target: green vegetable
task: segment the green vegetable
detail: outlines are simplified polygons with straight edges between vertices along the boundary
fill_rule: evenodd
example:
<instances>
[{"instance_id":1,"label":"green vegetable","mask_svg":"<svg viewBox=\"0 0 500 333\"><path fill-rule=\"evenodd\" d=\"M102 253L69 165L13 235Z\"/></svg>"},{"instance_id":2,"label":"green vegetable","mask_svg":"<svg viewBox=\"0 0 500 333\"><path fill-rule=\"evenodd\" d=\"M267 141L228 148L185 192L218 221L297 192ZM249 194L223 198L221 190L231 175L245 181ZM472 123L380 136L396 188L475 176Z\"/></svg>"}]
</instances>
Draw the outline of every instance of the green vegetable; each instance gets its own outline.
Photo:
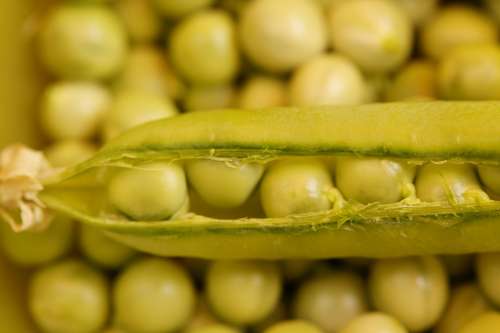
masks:
<instances>
[{"instance_id":1,"label":"green vegetable","mask_svg":"<svg viewBox=\"0 0 500 333\"><path fill-rule=\"evenodd\" d=\"M322 333L322 331L315 326L305 321L299 320L287 320L289 321L284 321L276 324L265 330L264 333Z\"/></svg>"},{"instance_id":2,"label":"green vegetable","mask_svg":"<svg viewBox=\"0 0 500 333\"><path fill-rule=\"evenodd\" d=\"M107 320L109 303L108 296L108 285L104 275L90 266L78 260L67 260L43 268L34 273L29 288L29 308L35 321L44 332L53 333L92 333L102 329Z\"/></svg>"},{"instance_id":3,"label":"green vegetable","mask_svg":"<svg viewBox=\"0 0 500 333\"><path fill-rule=\"evenodd\" d=\"M130 38L135 42L141 43L152 42L158 39L162 31L162 23L160 18L151 1L137 0L121 0L116 2L115 8L119 16L121 17Z\"/></svg>"},{"instance_id":4,"label":"green vegetable","mask_svg":"<svg viewBox=\"0 0 500 333\"><path fill-rule=\"evenodd\" d=\"M406 333L408 332L405 327L394 318L383 313L376 313L371 313L363 314L355 318L343 329L338 333L364 333L368 332L373 333Z\"/></svg>"},{"instance_id":5,"label":"green vegetable","mask_svg":"<svg viewBox=\"0 0 500 333\"><path fill-rule=\"evenodd\" d=\"M498 288L500 277L500 253L481 253L477 255L476 260L476 272L479 285L487 298L494 304L498 306L500 303L500 291Z\"/></svg>"},{"instance_id":6,"label":"green vegetable","mask_svg":"<svg viewBox=\"0 0 500 333\"><path fill-rule=\"evenodd\" d=\"M179 18L188 14L204 8L209 6L216 0L153 0L159 12L163 15L168 18Z\"/></svg>"},{"instance_id":7,"label":"green vegetable","mask_svg":"<svg viewBox=\"0 0 500 333\"><path fill-rule=\"evenodd\" d=\"M188 331L188 333L239 333L240 331L230 326L223 325L219 324L213 324L215 325L211 325L198 328L191 330Z\"/></svg>"},{"instance_id":8,"label":"green vegetable","mask_svg":"<svg viewBox=\"0 0 500 333\"><path fill-rule=\"evenodd\" d=\"M260 75L249 78L243 85L239 94L238 101L238 107L245 109L252 109L270 107L285 106L288 102L288 93L286 85L282 80L269 76Z\"/></svg>"},{"instance_id":9,"label":"green vegetable","mask_svg":"<svg viewBox=\"0 0 500 333\"><path fill-rule=\"evenodd\" d=\"M197 86L191 87L187 93L183 102L187 111L195 111L227 108L234 107L236 103L237 97L236 91L235 91L233 86L229 85L215 85L213 86Z\"/></svg>"},{"instance_id":10,"label":"green vegetable","mask_svg":"<svg viewBox=\"0 0 500 333\"><path fill-rule=\"evenodd\" d=\"M413 23L419 27L424 26L435 14L438 9L439 0L393 0L393 2L401 7L405 13L409 16Z\"/></svg>"},{"instance_id":11,"label":"green vegetable","mask_svg":"<svg viewBox=\"0 0 500 333\"><path fill-rule=\"evenodd\" d=\"M119 20L113 12L104 6L89 4L85 5L66 3L54 7L43 22L39 36L38 50L43 63L51 73L63 78L72 79L108 79L117 73L123 65L127 52L127 45L126 34Z\"/></svg>"},{"instance_id":12,"label":"green vegetable","mask_svg":"<svg viewBox=\"0 0 500 333\"><path fill-rule=\"evenodd\" d=\"M64 141L60 141L53 144L46 149L45 152L46 157L52 166L57 167L65 167L73 165L82 162L87 159L94 155L97 149L93 144L83 141L73 140L66 140Z\"/></svg>"},{"instance_id":13,"label":"green vegetable","mask_svg":"<svg viewBox=\"0 0 500 333\"><path fill-rule=\"evenodd\" d=\"M182 267L173 261L154 258L145 258L134 263L120 273L115 283L113 292L114 320L118 326L128 332L176 332L187 323L195 308L196 295L194 287L189 275Z\"/></svg>"},{"instance_id":14,"label":"green vegetable","mask_svg":"<svg viewBox=\"0 0 500 333\"><path fill-rule=\"evenodd\" d=\"M494 166L482 165L478 165L478 172L481 182L490 190L496 195L500 195L500 168Z\"/></svg>"},{"instance_id":15,"label":"green vegetable","mask_svg":"<svg viewBox=\"0 0 500 333\"><path fill-rule=\"evenodd\" d=\"M441 262L433 256L424 256L377 260L372 266L369 280L371 298L375 309L393 316L407 327L408 331L424 331L435 325L444 311L448 298L448 282L445 270Z\"/></svg>"},{"instance_id":16,"label":"green vegetable","mask_svg":"<svg viewBox=\"0 0 500 333\"><path fill-rule=\"evenodd\" d=\"M281 296L282 284L280 273L277 265L272 262L250 260L248 261L214 261L211 265L207 273L205 285L209 304L215 313L225 321L237 325L243 325L254 324L266 318L276 307Z\"/></svg>"},{"instance_id":17,"label":"green vegetable","mask_svg":"<svg viewBox=\"0 0 500 333\"><path fill-rule=\"evenodd\" d=\"M426 60L415 60L402 67L398 72L385 90L385 98L387 101L408 100L431 99L437 99L437 86L436 67L434 63Z\"/></svg>"},{"instance_id":18,"label":"green vegetable","mask_svg":"<svg viewBox=\"0 0 500 333\"><path fill-rule=\"evenodd\" d=\"M461 333L497 333L500 329L500 313L491 311L480 316L476 319L466 325L465 325L463 329L458 332Z\"/></svg>"}]
</instances>

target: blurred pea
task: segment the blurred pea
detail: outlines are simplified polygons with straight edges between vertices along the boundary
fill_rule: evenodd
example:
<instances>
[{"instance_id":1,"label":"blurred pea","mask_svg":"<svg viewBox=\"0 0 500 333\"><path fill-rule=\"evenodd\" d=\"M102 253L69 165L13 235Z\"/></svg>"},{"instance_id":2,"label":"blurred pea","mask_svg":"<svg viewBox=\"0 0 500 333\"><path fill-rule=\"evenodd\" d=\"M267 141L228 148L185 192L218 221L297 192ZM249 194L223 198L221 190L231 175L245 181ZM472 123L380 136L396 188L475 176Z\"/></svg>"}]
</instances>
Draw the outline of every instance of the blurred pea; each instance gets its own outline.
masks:
<instances>
[{"instance_id":1,"label":"blurred pea","mask_svg":"<svg viewBox=\"0 0 500 333\"><path fill-rule=\"evenodd\" d=\"M205 297L202 295L200 295L194 312L189 321L187 325L183 330L184 333L192 333L205 328L220 324L219 320L215 317L207 303Z\"/></svg>"},{"instance_id":2,"label":"blurred pea","mask_svg":"<svg viewBox=\"0 0 500 333\"><path fill-rule=\"evenodd\" d=\"M59 141L53 144L46 148L45 153L47 159L53 167L65 167L73 165L82 162L92 156L97 150L96 146L93 144L85 141L73 140L66 140L62 141Z\"/></svg>"},{"instance_id":3,"label":"blurred pea","mask_svg":"<svg viewBox=\"0 0 500 333\"><path fill-rule=\"evenodd\" d=\"M287 310L287 306L284 302L280 302L275 308L274 311L261 321L254 325L252 327L251 331L256 333L259 332L264 332L265 330L281 321L285 320L288 316Z\"/></svg>"},{"instance_id":4,"label":"blurred pea","mask_svg":"<svg viewBox=\"0 0 500 333\"><path fill-rule=\"evenodd\" d=\"M437 98L436 67L434 63L426 60L413 60L400 69L395 76L386 89L385 98L386 101L417 100L415 99L428 98L433 99Z\"/></svg>"},{"instance_id":5,"label":"blurred pea","mask_svg":"<svg viewBox=\"0 0 500 333\"><path fill-rule=\"evenodd\" d=\"M195 86L190 88L187 92L182 103L187 111L195 111L227 108L235 106L237 102L237 93L232 85L218 85L214 86Z\"/></svg>"},{"instance_id":6,"label":"blurred pea","mask_svg":"<svg viewBox=\"0 0 500 333\"><path fill-rule=\"evenodd\" d=\"M287 320L278 323L274 325L263 331L265 333L324 333L315 325L306 321L300 320Z\"/></svg>"},{"instance_id":7,"label":"blurred pea","mask_svg":"<svg viewBox=\"0 0 500 333\"><path fill-rule=\"evenodd\" d=\"M428 22L431 17L435 14L438 9L439 1L441 0L393 0L394 3L400 6L403 10L410 18L416 26L422 26Z\"/></svg>"},{"instance_id":8,"label":"blurred pea","mask_svg":"<svg viewBox=\"0 0 500 333\"><path fill-rule=\"evenodd\" d=\"M500 331L500 313L494 311L483 314L474 320L464 326L458 333L496 333Z\"/></svg>"},{"instance_id":9,"label":"blurred pea","mask_svg":"<svg viewBox=\"0 0 500 333\"><path fill-rule=\"evenodd\" d=\"M373 74L365 76L366 86L365 90L366 94L364 100L365 103L371 103L380 102L384 100L384 95L390 85L390 80L388 74Z\"/></svg>"},{"instance_id":10,"label":"blurred pea","mask_svg":"<svg viewBox=\"0 0 500 333\"><path fill-rule=\"evenodd\" d=\"M288 91L285 82L277 78L271 76L257 75L250 78L244 82L238 97L238 106L242 108L249 109L283 106L288 105Z\"/></svg>"},{"instance_id":11,"label":"blurred pea","mask_svg":"<svg viewBox=\"0 0 500 333\"><path fill-rule=\"evenodd\" d=\"M188 331L185 333L240 333L241 331L233 327L221 324L213 324L211 325L210 325L194 329Z\"/></svg>"},{"instance_id":12,"label":"blurred pea","mask_svg":"<svg viewBox=\"0 0 500 333\"><path fill-rule=\"evenodd\" d=\"M373 333L409 333L404 326L394 318L386 314L382 313L373 312L371 313L362 314L356 317L348 323L346 327L338 333L364 333L368 332Z\"/></svg>"},{"instance_id":13,"label":"blurred pea","mask_svg":"<svg viewBox=\"0 0 500 333\"><path fill-rule=\"evenodd\" d=\"M478 173L482 183L491 191L496 195L500 195L500 167L493 165L478 165Z\"/></svg>"},{"instance_id":14,"label":"blurred pea","mask_svg":"<svg viewBox=\"0 0 500 333\"><path fill-rule=\"evenodd\" d=\"M500 253L494 252L496 253L481 253L477 254L476 259L475 266L477 278L479 285L481 289L485 295L491 302L497 306L500 306Z\"/></svg>"},{"instance_id":15,"label":"blurred pea","mask_svg":"<svg viewBox=\"0 0 500 333\"><path fill-rule=\"evenodd\" d=\"M121 18L131 40L140 43L145 43L154 41L158 39L162 31L162 23L155 8L150 0L120 0L115 2L115 7L118 14Z\"/></svg>"},{"instance_id":16,"label":"blurred pea","mask_svg":"<svg viewBox=\"0 0 500 333\"><path fill-rule=\"evenodd\" d=\"M302 259L288 259L282 261L282 268L285 279L289 281L295 281L299 280L307 275L311 271L315 264L319 264L319 261L310 260Z\"/></svg>"},{"instance_id":17,"label":"blurred pea","mask_svg":"<svg viewBox=\"0 0 500 333\"><path fill-rule=\"evenodd\" d=\"M160 14L168 18L175 19L180 18L189 14L210 6L216 1L214 0L152 0Z\"/></svg>"}]
</instances>

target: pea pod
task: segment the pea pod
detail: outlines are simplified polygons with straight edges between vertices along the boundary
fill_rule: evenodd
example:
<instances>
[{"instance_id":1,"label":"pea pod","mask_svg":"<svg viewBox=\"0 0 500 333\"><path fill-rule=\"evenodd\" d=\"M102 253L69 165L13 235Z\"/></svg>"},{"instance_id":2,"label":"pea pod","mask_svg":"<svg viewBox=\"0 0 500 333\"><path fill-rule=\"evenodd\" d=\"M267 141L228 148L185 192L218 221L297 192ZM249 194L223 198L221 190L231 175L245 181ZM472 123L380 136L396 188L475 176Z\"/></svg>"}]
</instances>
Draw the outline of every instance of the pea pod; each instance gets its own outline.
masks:
<instances>
[{"instance_id":1,"label":"pea pod","mask_svg":"<svg viewBox=\"0 0 500 333\"><path fill-rule=\"evenodd\" d=\"M302 156L358 156L403 159L410 163L440 162L490 164L500 164L500 102L419 102L415 103L394 103L339 107L283 108L243 111L229 109L210 112L196 112L153 122L131 129L111 141L89 160L44 179L37 195L41 205L66 214L103 230L112 237L137 249L163 256L190 256L212 258L311 258L355 256L387 257L392 256L495 251L500 251L500 202L487 199L472 203L424 202L417 200L404 200L394 203L362 205L348 202L344 205L324 211L274 218L217 219L186 212L169 221L131 221L112 212L106 198L105 182L107 171L116 167L136 168L145 163L202 158L231 162L238 161L264 163L283 157ZM9 207L3 199L2 206Z\"/></svg>"}]
</instances>

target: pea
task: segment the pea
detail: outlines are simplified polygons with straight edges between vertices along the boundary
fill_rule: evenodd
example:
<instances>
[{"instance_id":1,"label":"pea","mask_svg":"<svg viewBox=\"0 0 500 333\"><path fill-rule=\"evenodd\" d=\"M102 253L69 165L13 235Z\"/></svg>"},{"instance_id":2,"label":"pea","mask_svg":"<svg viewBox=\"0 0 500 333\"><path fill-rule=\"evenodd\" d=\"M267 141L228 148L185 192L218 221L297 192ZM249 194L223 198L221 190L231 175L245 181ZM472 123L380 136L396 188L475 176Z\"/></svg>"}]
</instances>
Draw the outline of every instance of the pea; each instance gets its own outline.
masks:
<instances>
[{"instance_id":1,"label":"pea","mask_svg":"<svg viewBox=\"0 0 500 333\"><path fill-rule=\"evenodd\" d=\"M184 93L185 88L183 84L171 68L164 54L154 47L146 44L147 45L139 45L132 48L127 58L123 69L114 82L114 86L118 91L123 90L142 91L162 96L167 96L173 99L179 99Z\"/></svg>"},{"instance_id":2,"label":"pea","mask_svg":"<svg viewBox=\"0 0 500 333\"><path fill-rule=\"evenodd\" d=\"M264 169L262 164L252 163L233 163L221 161L195 159L186 163L186 170L188 178L191 184L204 200L208 203L214 206L228 208L241 206L250 197L261 177Z\"/></svg>"},{"instance_id":3,"label":"pea","mask_svg":"<svg viewBox=\"0 0 500 333\"><path fill-rule=\"evenodd\" d=\"M364 101L366 103L373 103L383 101L385 92L389 89L390 83L390 79L388 75L383 73L376 74L371 74L365 77L366 87L365 91L366 95Z\"/></svg>"},{"instance_id":4,"label":"pea","mask_svg":"<svg viewBox=\"0 0 500 333\"><path fill-rule=\"evenodd\" d=\"M313 58L306 62L296 69L292 76L290 83L290 101L292 105L300 106L323 105L345 105L360 104L365 101L366 91L366 84L361 72L351 60L339 54L323 54Z\"/></svg>"},{"instance_id":5,"label":"pea","mask_svg":"<svg viewBox=\"0 0 500 333\"><path fill-rule=\"evenodd\" d=\"M400 6L403 10L410 18L416 26L420 27L425 25L435 14L438 9L439 0L393 0L394 3Z\"/></svg>"},{"instance_id":6,"label":"pea","mask_svg":"<svg viewBox=\"0 0 500 333\"><path fill-rule=\"evenodd\" d=\"M476 319L465 325L463 329L458 332L461 333L497 333L500 329L500 313L491 311L480 316Z\"/></svg>"},{"instance_id":7,"label":"pea","mask_svg":"<svg viewBox=\"0 0 500 333\"><path fill-rule=\"evenodd\" d=\"M411 196L415 193L412 182L415 174L415 166L402 162L390 160L370 158L357 158L345 157L337 159L336 172L336 184L341 192L347 199L366 204L377 202L382 203L392 203Z\"/></svg>"},{"instance_id":8,"label":"pea","mask_svg":"<svg viewBox=\"0 0 500 333\"><path fill-rule=\"evenodd\" d=\"M356 0L343 2L330 10L329 16L330 30L334 48L339 52L349 57L365 71L373 73L389 72L397 68L405 62L410 54L413 40L412 25L408 17L399 6L388 0Z\"/></svg>"},{"instance_id":9,"label":"pea","mask_svg":"<svg viewBox=\"0 0 500 333\"><path fill-rule=\"evenodd\" d=\"M178 111L175 105L166 97L143 92L129 90L118 93L115 97L105 119L103 134L105 140L110 140L128 129L150 121L171 117L177 115Z\"/></svg>"},{"instance_id":10,"label":"pea","mask_svg":"<svg viewBox=\"0 0 500 333\"><path fill-rule=\"evenodd\" d=\"M264 333L322 333L322 331L314 325L308 322L300 320L288 320L276 324L265 330Z\"/></svg>"},{"instance_id":11,"label":"pea","mask_svg":"<svg viewBox=\"0 0 500 333\"><path fill-rule=\"evenodd\" d=\"M292 159L280 161L270 167L264 176L260 187L261 203L267 217L281 217L296 214L311 212L325 211L331 208L333 199L331 193L333 186L326 166L318 160L314 159Z\"/></svg>"},{"instance_id":12,"label":"pea","mask_svg":"<svg viewBox=\"0 0 500 333\"><path fill-rule=\"evenodd\" d=\"M364 333L368 332L373 333L406 333L408 332L404 326L394 318L388 315L383 313L376 313L372 313L362 314L358 316L348 323L346 327L338 333Z\"/></svg>"},{"instance_id":13,"label":"pea","mask_svg":"<svg viewBox=\"0 0 500 333\"><path fill-rule=\"evenodd\" d=\"M191 330L190 330L186 333L239 333L240 331L230 326L228 326L220 324L213 324L215 325L211 325Z\"/></svg>"},{"instance_id":14,"label":"pea","mask_svg":"<svg viewBox=\"0 0 500 333\"><path fill-rule=\"evenodd\" d=\"M268 316L256 324L252 326L252 332L264 332L265 330L281 321L285 320L288 316L287 310L287 306L284 302L280 302Z\"/></svg>"},{"instance_id":15,"label":"pea","mask_svg":"<svg viewBox=\"0 0 500 333\"><path fill-rule=\"evenodd\" d=\"M29 308L34 320L44 332L53 333L93 333L102 328L106 321L108 313L108 285L104 275L90 266L80 261L71 259L47 266L35 272L29 285Z\"/></svg>"},{"instance_id":16,"label":"pea","mask_svg":"<svg viewBox=\"0 0 500 333\"><path fill-rule=\"evenodd\" d=\"M127 52L127 43L126 34L116 15L110 10L103 6L95 5L82 5L66 3L54 7L45 19L41 28L38 49L42 62L51 73L59 77L71 79L108 79L117 73L123 65Z\"/></svg>"},{"instance_id":17,"label":"pea","mask_svg":"<svg viewBox=\"0 0 500 333\"><path fill-rule=\"evenodd\" d=\"M494 44L475 44L456 47L444 57L438 67L438 88L439 96L444 99L459 100L494 100L500 98L500 93L498 88L500 85L500 47Z\"/></svg>"},{"instance_id":18,"label":"pea","mask_svg":"<svg viewBox=\"0 0 500 333\"><path fill-rule=\"evenodd\" d=\"M79 237L79 246L82 253L91 261L104 268L116 269L122 266L131 260L137 253L136 251L129 247L120 243L119 243L108 237L101 231L89 225L82 225Z\"/></svg>"},{"instance_id":19,"label":"pea","mask_svg":"<svg viewBox=\"0 0 500 333\"><path fill-rule=\"evenodd\" d=\"M127 169L119 171L113 176L108 187L108 197L111 203L120 211L135 220L160 220L172 217L176 213L182 209L186 202L187 198L187 188L183 169L178 165L174 163L152 163L131 169Z\"/></svg>"},{"instance_id":20,"label":"pea","mask_svg":"<svg viewBox=\"0 0 500 333\"><path fill-rule=\"evenodd\" d=\"M440 164L431 164L424 165L420 168L416 180L416 193L418 198L424 201L428 202L445 201L453 203L476 202L488 199L487 195L482 190L476 177L473 166L468 164L454 164L450 163Z\"/></svg>"},{"instance_id":21,"label":"pea","mask_svg":"<svg viewBox=\"0 0 500 333\"><path fill-rule=\"evenodd\" d=\"M312 322L327 333L332 333L337 332L345 327L347 323L357 316L366 311L368 307L366 297L363 281L359 275L348 271L339 271L337 272L328 272L311 277L302 283L294 296L292 303L292 311L295 317Z\"/></svg>"},{"instance_id":22,"label":"pea","mask_svg":"<svg viewBox=\"0 0 500 333\"><path fill-rule=\"evenodd\" d=\"M498 36L497 28L494 22L486 15L470 6L454 4L445 7L439 10L423 27L419 42L422 52L427 56L435 59L439 59L446 55L451 50L461 45L472 45L480 43L496 43Z\"/></svg>"},{"instance_id":23,"label":"pea","mask_svg":"<svg viewBox=\"0 0 500 333\"><path fill-rule=\"evenodd\" d=\"M237 325L247 325L256 323L262 320L272 313L278 303L281 294L282 286L281 278L277 263L251 260L241 261L222 260L213 262L208 271L205 284L208 300L211 307L217 315L225 321Z\"/></svg>"},{"instance_id":24,"label":"pea","mask_svg":"<svg viewBox=\"0 0 500 333\"><path fill-rule=\"evenodd\" d=\"M459 332L460 329L484 313L491 310L491 307L484 297L476 284L472 283L466 283L453 288L450 299L446 309L439 322L436 326L435 333L452 333Z\"/></svg>"},{"instance_id":25,"label":"pea","mask_svg":"<svg viewBox=\"0 0 500 333\"><path fill-rule=\"evenodd\" d=\"M239 69L239 57L236 39L235 23L227 13L219 10L205 10L191 15L177 25L171 33L169 41L169 50L170 58L174 67L182 77L192 84L205 85L227 84L235 77Z\"/></svg>"},{"instance_id":26,"label":"pea","mask_svg":"<svg viewBox=\"0 0 500 333\"><path fill-rule=\"evenodd\" d=\"M425 98L432 99L437 99L437 86L436 67L434 63L426 60L415 60L410 62L400 69L386 90L385 99L388 101L423 99Z\"/></svg>"},{"instance_id":27,"label":"pea","mask_svg":"<svg viewBox=\"0 0 500 333\"><path fill-rule=\"evenodd\" d=\"M445 255L441 256L441 260L445 267L449 276L453 278L460 278L469 275L472 270L473 261L474 257L470 254L465 254L463 255Z\"/></svg>"},{"instance_id":28,"label":"pea","mask_svg":"<svg viewBox=\"0 0 500 333\"><path fill-rule=\"evenodd\" d=\"M10 260L19 265L26 266L34 266L48 263L64 256L70 251L72 244L74 232L74 227L72 221L65 217L58 216L54 219L46 230L40 231L30 231L19 233L14 232L4 223L1 232L1 243L3 252Z\"/></svg>"},{"instance_id":29,"label":"pea","mask_svg":"<svg viewBox=\"0 0 500 333\"><path fill-rule=\"evenodd\" d=\"M47 135L56 140L81 140L88 139L95 136L105 116L106 111L111 103L111 96L107 89L98 84L89 82L82 82L62 81L48 86L43 94L41 102L41 125Z\"/></svg>"},{"instance_id":30,"label":"pea","mask_svg":"<svg viewBox=\"0 0 500 333\"><path fill-rule=\"evenodd\" d=\"M372 265L369 280L371 298L375 309L386 313L394 317L405 325L409 331L423 331L429 329L438 321L444 310L448 299L448 282L445 270L441 262L433 256L424 256L422 257L413 257L386 259L378 260Z\"/></svg>"},{"instance_id":31,"label":"pea","mask_svg":"<svg viewBox=\"0 0 500 333\"><path fill-rule=\"evenodd\" d=\"M244 83L239 94L238 101L239 108L250 109L270 107L285 106L288 102L288 94L286 85L282 80L269 76L259 75L250 78Z\"/></svg>"},{"instance_id":32,"label":"pea","mask_svg":"<svg viewBox=\"0 0 500 333\"><path fill-rule=\"evenodd\" d=\"M152 42L158 39L162 31L162 23L160 18L151 1L139 0L121 0L116 2L116 10L119 16L121 17L130 38L135 42L142 43Z\"/></svg>"},{"instance_id":33,"label":"pea","mask_svg":"<svg viewBox=\"0 0 500 333\"><path fill-rule=\"evenodd\" d=\"M326 24L319 7L313 1L303 0L251 0L242 12L240 22L240 38L243 51L250 60L260 67L271 72L286 72L303 63L325 49L327 42Z\"/></svg>"},{"instance_id":34,"label":"pea","mask_svg":"<svg viewBox=\"0 0 500 333\"><path fill-rule=\"evenodd\" d=\"M490 190L496 195L500 195L500 169L498 166L482 165L478 165L478 171L481 182Z\"/></svg>"},{"instance_id":35,"label":"pea","mask_svg":"<svg viewBox=\"0 0 500 333\"><path fill-rule=\"evenodd\" d=\"M194 86L188 91L183 102L187 111L194 111L229 108L235 105L237 100L237 95L233 86L229 85L217 85L213 86Z\"/></svg>"},{"instance_id":36,"label":"pea","mask_svg":"<svg viewBox=\"0 0 500 333\"><path fill-rule=\"evenodd\" d=\"M312 269L314 267L315 261L302 259L287 259L282 262L282 266L284 277L289 281L296 281L302 278L308 274Z\"/></svg>"},{"instance_id":37,"label":"pea","mask_svg":"<svg viewBox=\"0 0 500 333\"><path fill-rule=\"evenodd\" d=\"M204 295L200 295L195 310L183 332L188 333L192 333L198 331L196 330L201 330L207 327L217 326L220 324L219 322L212 313L205 299Z\"/></svg>"},{"instance_id":38,"label":"pea","mask_svg":"<svg viewBox=\"0 0 500 333\"><path fill-rule=\"evenodd\" d=\"M57 167L65 167L69 166L74 165L87 159L91 157L98 149L92 144L88 142L75 140L66 140L57 142L47 148L45 152L46 157L52 166Z\"/></svg>"},{"instance_id":39,"label":"pea","mask_svg":"<svg viewBox=\"0 0 500 333\"><path fill-rule=\"evenodd\" d=\"M476 272L479 285L487 298L494 304L498 306L500 305L500 291L498 288L498 284L500 277L500 253L479 253L476 258Z\"/></svg>"},{"instance_id":40,"label":"pea","mask_svg":"<svg viewBox=\"0 0 500 333\"><path fill-rule=\"evenodd\" d=\"M170 260L155 258L146 258L133 263L119 274L115 283L113 293L113 303L115 311L115 323L126 331L137 332L173 332L179 330L187 323L195 308L195 290L189 275L181 266Z\"/></svg>"},{"instance_id":41,"label":"pea","mask_svg":"<svg viewBox=\"0 0 500 333\"><path fill-rule=\"evenodd\" d=\"M216 0L154 0L156 7L160 13L164 16L168 18L179 18L188 14L207 7L211 5Z\"/></svg>"}]
</instances>

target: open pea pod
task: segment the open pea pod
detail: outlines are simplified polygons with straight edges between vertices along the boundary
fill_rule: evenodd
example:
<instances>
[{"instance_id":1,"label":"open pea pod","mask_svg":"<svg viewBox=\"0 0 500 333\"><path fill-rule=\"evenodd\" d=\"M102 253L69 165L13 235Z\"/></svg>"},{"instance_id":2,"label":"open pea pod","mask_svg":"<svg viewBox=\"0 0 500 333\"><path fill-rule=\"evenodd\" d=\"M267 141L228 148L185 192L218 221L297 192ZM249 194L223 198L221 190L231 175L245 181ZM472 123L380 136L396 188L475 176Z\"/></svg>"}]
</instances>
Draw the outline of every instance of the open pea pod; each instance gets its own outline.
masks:
<instances>
[{"instance_id":1,"label":"open pea pod","mask_svg":"<svg viewBox=\"0 0 500 333\"><path fill-rule=\"evenodd\" d=\"M107 172L114 167L134 167L146 162L203 158L224 160L267 161L288 156L326 156L349 155L404 159L418 163L429 161L444 161L498 164L500 160L500 102L419 102L364 105L347 107L279 108L250 111L227 110L191 113L177 117L153 122L132 129L108 144L89 160L43 180L43 188L35 193L40 204L100 228L117 240L144 251L165 256L192 256L210 258L318 258L352 256L380 257L440 253L462 253L500 250L500 201L491 200L470 204L408 202L404 201L389 204L347 205L341 209L276 218L217 219L188 213L166 221L131 221L120 215L113 214L106 197L105 181Z\"/></svg>"}]
</instances>

